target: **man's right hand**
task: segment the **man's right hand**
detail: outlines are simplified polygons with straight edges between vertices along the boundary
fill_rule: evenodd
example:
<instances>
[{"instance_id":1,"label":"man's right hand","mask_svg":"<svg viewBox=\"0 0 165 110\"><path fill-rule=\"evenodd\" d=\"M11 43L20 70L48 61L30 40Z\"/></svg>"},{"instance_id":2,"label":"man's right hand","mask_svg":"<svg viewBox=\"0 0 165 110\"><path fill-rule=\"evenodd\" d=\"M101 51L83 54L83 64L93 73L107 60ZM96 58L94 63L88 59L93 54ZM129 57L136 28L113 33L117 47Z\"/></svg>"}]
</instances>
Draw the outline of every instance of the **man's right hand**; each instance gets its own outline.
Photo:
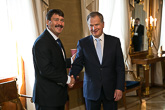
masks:
<instances>
[{"instance_id":1,"label":"man's right hand","mask_svg":"<svg viewBox=\"0 0 165 110\"><path fill-rule=\"evenodd\" d=\"M68 83L69 88L72 88L74 86L75 82L74 76L72 74L70 78L71 78L71 80L69 84Z\"/></svg>"}]
</instances>

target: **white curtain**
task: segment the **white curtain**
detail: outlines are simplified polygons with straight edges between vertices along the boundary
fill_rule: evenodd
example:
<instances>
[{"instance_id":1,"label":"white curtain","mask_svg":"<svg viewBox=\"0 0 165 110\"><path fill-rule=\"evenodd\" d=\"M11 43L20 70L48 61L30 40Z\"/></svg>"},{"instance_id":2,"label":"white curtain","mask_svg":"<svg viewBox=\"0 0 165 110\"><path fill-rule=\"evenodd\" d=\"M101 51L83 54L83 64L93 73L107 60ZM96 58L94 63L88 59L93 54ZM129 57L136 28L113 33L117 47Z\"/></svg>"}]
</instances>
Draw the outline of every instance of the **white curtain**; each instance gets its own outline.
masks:
<instances>
[{"instance_id":1,"label":"white curtain","mask_svg":"<svg viewBox=\"0 0 165 110\"><path fill-rule=\"evenodd\" d=\"M128 8L129 0L100 0L99 3L99 12L103 14L104 18L105 25L104 29L104 33L118 37L120 39L123 53L126 65L127 63L128 65L126 66L130 66L131 69L130 59L128 55L129 49L130 39L129 26L129 20L128 15L129 17Z\"/></svg>"},{"instance_id":2,"label":"white curtain","mask_svg":"<svg viewBox=\"0 0 165 110\"><path fill-rule=\"evenodd\" d=\"M161 22L165 21L162 19L162 2L161 4L160 0L153 0L153 5L154 3L153 8L153 17L157 18L158 19L157 23L156 28L153 33L152 40L154 45L152 46L153 52L153 54L157 56L158 55L159 47L161 44L160 45L161 40L160 39L164 37L159 35L161 34L161 29L163 29L163 27L161 27ZM163 77L162 79L163 75L161 62L157 62L156 64L155 75L154 83L160 85L164 84L163 83Z\"/></svg>"},{"instance_id":3,"label":"white curtain","mask_svg":"<svg viewBox=\"0 0 165 110\"><path fill-rule=\"evenodd\" d=\"M8 8L13 8L11 7L10 7L8 1L10 0L1 0L0 3L0 16L1 14L0 21L0 25L1 23L0 30L0 52L1 50L0 59L0 79L3 78L11 77L16 76L17 76L18 71L17 69L16 48L16 36L13 35L14 33L11 17L13 16L11 12L10 13Z\"/></svg>"},{"instance_id":4,"label":"white curtain","mask_svg":"<svg viewBox=\"0 0 165 110\"><path fill-rule=\"evenodd\" d=\"M0 73L0 78L11 77L16 76L16 78L18 73L17 64L17 52L15 51L18 51L19 55L23 57L25 69L26 92L27 95L31 95L32 97L32 93L34 82L34 69L32 57L32 47L35 40L43 31L46 26L45 19L46 11L47 13L48 4L45 4L43 1L39 0L0 0L0 16L1 14L0 21L0 25L1 23L0 29L1 33L0 38L0 48L1 52L0 59L0 68L1 66ZM27 109L30 110L35 110L34 103L31 103L29 99L27 99ZM16 49L16 45L17 43L17 47Z\"/></svg>"},{"instance_id":5,"label":"white curtain","mask_svg":"<svg viewBox=\"0 0 165 110\"><path fill-rule=\"evenodd\" d=\"M153 53L156 54L158 53L159 46L160 44L160 39L161 27L161 23L162 19L161 21L162 17L162 2L161 4L160 0L155 0L153 1L154 7L153 5L153 10L154 14L153 12L153 17L158 19L156 23L157 25L156 24L156 29L154 30L152 38L153 44L154 44L152 48L153 48Z\"/></svg>"},{"instance_id":6,"label":"white curtain","mask_svg":"<svg viewBox=\"0 0 165 110\"><path fill-rule=\"evenodd\" d=\"M165 30L164 32L165 26L165 20L164 22L165 16L165 0L163 0L162 17L160 22L159 20L157 27L158 25L158 29L156 30L157 33L157 30L160 32L160 37L159 39L159 36L155 36L157 37L153 40L155 40L158 42L154 42L158 48L159 45L159 49L157 50L156 50L158 54L158 56L160 52L161 54L160 49L162 45L162 50L165 51ZM156 65L156 68L155 81L156 84L161 85L163 84L163 79L162 78L163 76L161 66L162 68L161 63L162 62L158 62ZM159 35L159 32L158 34L156 33L154 33L158 35ZM158 30L159 28L161 31ZM160 41L160 45L159 43Z\"/></svg>"},{"instance_id":7,"label":"white curtain","mask_svg":"<svg viewBox=\"0 0 165 110\"><path fill-rule=\"evenodd\" d=\"M160 44L161 47L162 45L162 50L165 51L165 30L164 32L165 26L165 0L163 0L163 4L162 15L161 30Z\"/></svg>"}]
</instances>

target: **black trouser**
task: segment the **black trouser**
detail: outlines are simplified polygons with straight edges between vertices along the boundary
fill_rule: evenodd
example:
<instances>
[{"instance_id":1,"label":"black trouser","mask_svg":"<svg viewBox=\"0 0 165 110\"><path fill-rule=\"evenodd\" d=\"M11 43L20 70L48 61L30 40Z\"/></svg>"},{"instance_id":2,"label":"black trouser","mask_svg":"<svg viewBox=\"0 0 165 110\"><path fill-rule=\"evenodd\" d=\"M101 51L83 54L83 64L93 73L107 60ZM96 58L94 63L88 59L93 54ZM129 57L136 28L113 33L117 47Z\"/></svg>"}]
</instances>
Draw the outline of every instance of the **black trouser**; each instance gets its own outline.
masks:
<instances>
[{"instance_id":1,"label":"black trouser","mask_svg":"<svg viewBox=\"0 0 165 110\"><path fill-rule=\"evenodd\" d=\"M62 106L53 107L41 106L36 103L35 102L35 106L36 110L64 110L64 105Z\"/></svg>"}]
</instances>

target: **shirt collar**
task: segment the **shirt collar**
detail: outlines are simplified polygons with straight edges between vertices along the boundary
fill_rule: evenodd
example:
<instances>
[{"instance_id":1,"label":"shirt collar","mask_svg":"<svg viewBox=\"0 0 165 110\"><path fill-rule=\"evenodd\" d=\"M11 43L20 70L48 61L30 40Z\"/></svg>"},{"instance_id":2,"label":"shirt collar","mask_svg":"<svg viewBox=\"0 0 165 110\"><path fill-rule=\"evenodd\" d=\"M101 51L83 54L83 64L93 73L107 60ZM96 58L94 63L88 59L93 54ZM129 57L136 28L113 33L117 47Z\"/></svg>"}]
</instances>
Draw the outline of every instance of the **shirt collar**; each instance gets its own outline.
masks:
<instances>
[{"instance_id":1,"label":"shirt collar","mask_svg":"<svg viewBox=\"0 0 165 110\"><path fill-rule=\"evenodd\" d=\"M135 25L137 26L141 25L139 24Z\"/></svg>"},{"instance_id":2,"label":"shirt collar","mask_svg":"<svg viewBox=\"0 0 165 110\"><path fill-rule=\"evenodd\" d=\"M59 37L58 37L51 32L48 28L46 28L51 35L52 35L55 40L59 39Z\"/></svg>"},{"instance_id":3,"label":"shirt collar","mask_svg":"<svg viewBox=\"0 0 165 110\"><path fill-rule=\"evenodd\" d=\"M99 37L102 42L104 39L104 33L101 33L103 34ZM92 35L93 39L94 40L98 39Z\"/></svg>"}]
</instances>

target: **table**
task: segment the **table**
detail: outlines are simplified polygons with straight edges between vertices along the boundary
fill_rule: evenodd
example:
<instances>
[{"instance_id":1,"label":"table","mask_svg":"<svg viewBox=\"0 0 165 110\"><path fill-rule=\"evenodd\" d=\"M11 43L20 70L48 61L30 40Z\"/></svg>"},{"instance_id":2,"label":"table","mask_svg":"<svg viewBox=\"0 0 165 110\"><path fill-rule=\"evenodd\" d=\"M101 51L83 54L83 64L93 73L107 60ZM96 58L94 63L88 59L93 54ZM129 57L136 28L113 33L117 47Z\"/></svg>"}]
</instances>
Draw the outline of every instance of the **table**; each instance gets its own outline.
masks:
<instances>
[{"instance_id":1,"label":"table","mask_svg":"<svg viewBox=\"0 0 165 110\"><path fill-rule=\"evenodd\" d=\"M9 81L15 80L16 77L10 77L8 78L0 78L0 83L6 82Z\"/></svg>"},{"instance_id":2,"label":"table","mask_svg":"<svg viewBox=\"0 0 165 110\"><path fill-rule=\"evenodd\" d=\"M147 59L146 56L147 55L146 52L144 52L140 54L141 53L139 53L135 55L130 55L131 57L132 64L142 65L144 69L145 86L145 91L144 95L147 96L149 96L149 73L150 69L149 69L151 66L151 86L155 85L154 84L154 76L155 64L160 61L165 61L165 57L164 53L163 55L159 57L160 56L155 56L152 58ZM165 79L165 74L164 77Z\"/></svg>"}]
</instances>

